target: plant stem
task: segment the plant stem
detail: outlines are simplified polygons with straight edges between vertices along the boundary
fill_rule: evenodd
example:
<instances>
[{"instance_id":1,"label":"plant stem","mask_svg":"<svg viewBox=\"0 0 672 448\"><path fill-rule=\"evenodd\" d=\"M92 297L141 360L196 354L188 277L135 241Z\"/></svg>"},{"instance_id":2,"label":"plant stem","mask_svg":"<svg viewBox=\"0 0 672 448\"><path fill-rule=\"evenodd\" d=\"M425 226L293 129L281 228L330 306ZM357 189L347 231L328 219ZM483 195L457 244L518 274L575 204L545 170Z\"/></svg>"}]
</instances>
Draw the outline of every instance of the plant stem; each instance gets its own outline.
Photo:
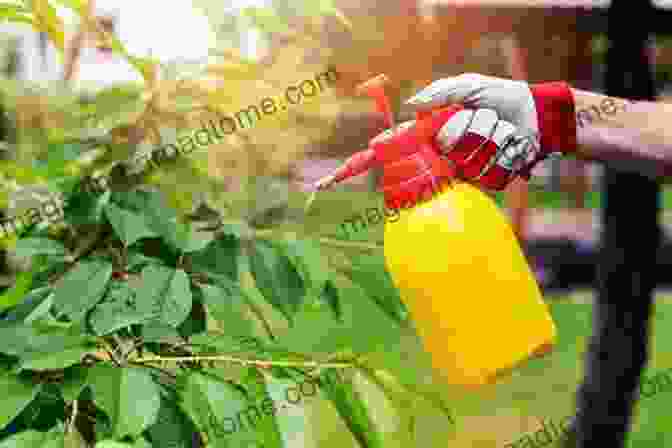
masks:
<instances>
[{"instance_id":1,"label":"plant stem","mask_svg":"<svg viewBox=\"0 0 672 448\"><path fill-rule=\"evenodd\" d=\"M137 358L132 362L142 364L156 362L187 362L210 361L217 361L228 362L245 365L253 365L261 367L275 366L284 367L341 368L352 368L354 365L350 363L341 363L337 362L327 363L322 363L315 361L309 361L305 362L297 361L272 361L253 359L246 359L225 355L212 355L210 356L198 356L168 357L154 356Z\"/></svg>"},{"instance_id":2,"label":"plant stem","mask_svg":"<svg viewBox=\"0 0 672 448\"><path fill-rule=\"evenodd\" d=\"M72 410L68 425L66 432L70 432L75 426L76 419L78 414L78 401L76 398L72 403Z\"/></svg>"},{"instance_id":3,"label":"plant stem","mask_svg":"<svg viewBox=\"0 0 672 448\"><path fill-rule=\"evenodd\" d=\"M383 245L372 244L361 242L344 241L333 238L322 237L317 239L320 243L327 245L338 247L366 250L379 250L383 248ZM254 237L261 238L269 238L275 236L279 236L279 232L272 229L265 229L263 230L254 230Z\"/></svg>"}]
</instances>

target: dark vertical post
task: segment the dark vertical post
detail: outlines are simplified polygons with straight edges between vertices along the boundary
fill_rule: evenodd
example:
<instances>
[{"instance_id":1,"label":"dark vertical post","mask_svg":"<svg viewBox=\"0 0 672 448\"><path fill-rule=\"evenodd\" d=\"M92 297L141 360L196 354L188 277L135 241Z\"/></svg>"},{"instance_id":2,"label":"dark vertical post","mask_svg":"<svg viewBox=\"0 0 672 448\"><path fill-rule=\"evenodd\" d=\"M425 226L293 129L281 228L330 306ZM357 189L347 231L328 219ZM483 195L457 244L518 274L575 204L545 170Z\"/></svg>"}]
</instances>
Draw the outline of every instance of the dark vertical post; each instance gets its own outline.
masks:
<instances>
[{"instance_id":1,"label":"dark vertical post","mask_svg":"<svg viewBox=\"0 0 672 448\"><path fill-rule=\"evenodd\" d=\"M638 386L642 371L648 359L649 320L655 285L656 257L660 234L657 218L660 189L656 182L638 175L626 174L607 167L603 188L606 198L602 212L603 229L601 258L598 273L599 290L594 308L594 326L586 361L586 374L577 396L576 447L598 447L623 448L630 425L633 405L638 396ZM653 6L647 1L613 0L609 11L608 34L610 45L607 55L606 90L607 95L637 100L653 100L655 96L653 78L646 52L648 34L645 28L653 12Z\"/></svg>"}]
</instances>

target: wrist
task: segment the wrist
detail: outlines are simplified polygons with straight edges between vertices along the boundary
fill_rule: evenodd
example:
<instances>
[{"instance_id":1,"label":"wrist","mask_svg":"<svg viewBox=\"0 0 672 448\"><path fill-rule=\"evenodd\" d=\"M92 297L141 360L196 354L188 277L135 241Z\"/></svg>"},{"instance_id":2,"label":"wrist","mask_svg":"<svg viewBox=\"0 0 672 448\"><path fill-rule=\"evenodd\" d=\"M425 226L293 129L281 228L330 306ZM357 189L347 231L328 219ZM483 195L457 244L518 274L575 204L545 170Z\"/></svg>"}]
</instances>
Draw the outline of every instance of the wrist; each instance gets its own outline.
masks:
<instances>
[{"instance_id":1,"label":"wrist","mask_svg":"<svg viewBox=\"0 0 672 448\"><path fill-rule=\"evenodd\" d=\"M544 155L556 152L567 154L575 153L577 148L577 131L574 94L569 84L565 82L549 82L530 85L530 90L534 99L540 136L540 146Z\"/></svg>"}]
</instances>

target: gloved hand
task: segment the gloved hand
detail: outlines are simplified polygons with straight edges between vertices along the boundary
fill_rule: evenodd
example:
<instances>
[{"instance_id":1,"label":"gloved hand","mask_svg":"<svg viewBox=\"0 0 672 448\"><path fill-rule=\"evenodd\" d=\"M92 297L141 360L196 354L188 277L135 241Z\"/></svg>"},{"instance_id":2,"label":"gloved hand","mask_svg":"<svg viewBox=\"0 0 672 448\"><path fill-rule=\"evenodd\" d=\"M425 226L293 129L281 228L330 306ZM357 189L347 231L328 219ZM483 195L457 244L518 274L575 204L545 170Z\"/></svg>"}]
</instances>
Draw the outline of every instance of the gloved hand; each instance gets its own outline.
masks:
<instances>
[{"instance_id":1,"label":"gloved hand","mask_svg":"<svg viewBox=\"0 0 672 448\"><path fill-rule=\"evenodd\" d=\"M491 109L480 108L475 110L466 109L458 111L439 128L436 137L442 156L452 162L460 177L465 178L477 177L482 174L479 180L481 186L495 190L503 188L505 184L502 180L509 176L499 167L491 167L486 164L487 169L482 169L480 162L484 155L489 153L504 154L518 154L529 142L516 126L507 121L501 120L497 112ZM372 149L354 155L334 173L319 180L315 185L316 190L323 190L344 179L362 173L371 168L371 164L375 162L375 155ZM394 136L394 130L388 129L375 136L370 142L385 140ZM416 121L412 120L399 125L405 127L413 125Z\"/></svg>"},{"instance_id":2,"label":"gloved hand","mask_svg":"<svg viewBox=\"0 0 672 448\"><path fill-rule=\"evenodd\" d=\"M532 168L553 152L568 154L576 151L576 123L574 99L569 85L563 82L532 84L470 73L435 81L405 102L420 111L453 103L460 103L469 108L491 108L489 122L493 121L492 111L496 111L498 116L495 127L476 125L477 132L473 132L472 119L485 114L479 110L470 116L464 110L462 116L458 114L446 123L437 137L446 157L460 167L465 180L473 181L488 189L501 190L517 176L529 179ZM515 126L515 131L497 129L504 124ZM465 146L472 151L464 151ZM507 136L503 141L501 135Z\"/></svg>"}]
</instances>

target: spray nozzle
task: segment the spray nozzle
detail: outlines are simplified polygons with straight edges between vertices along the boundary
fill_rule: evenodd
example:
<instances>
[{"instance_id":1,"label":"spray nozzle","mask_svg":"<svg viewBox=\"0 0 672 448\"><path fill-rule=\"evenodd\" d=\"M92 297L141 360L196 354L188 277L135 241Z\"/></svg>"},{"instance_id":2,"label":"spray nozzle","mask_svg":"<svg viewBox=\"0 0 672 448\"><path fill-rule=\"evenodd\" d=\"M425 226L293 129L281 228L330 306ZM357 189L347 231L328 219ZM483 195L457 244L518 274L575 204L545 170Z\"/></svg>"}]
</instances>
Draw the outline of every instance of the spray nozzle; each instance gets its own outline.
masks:
<instances>
[{"instance_id":1,"label":"spray nozzle","mask_svg":"<svg viewBox=\"0 0 672 448\"><path fill-rule=\"evenodd\" d=\"M381 74L366 81L358 85L356 89L357 95L366 94L375 100L377 110L383 114L389 128L394 128L396 125L395 120L390 101L385 92L385 85L389 83L389 79L386 75Z\"/></svg>"},{"instance_id":2,"label":"spray nozzle","mask_svg":"<svg viewBox=\"0 0 672 448\"><path fill-rule=\"evenodd\" d=\"M385 87L390 81L388 77L384 74L380 74L358 85L356 89L357 95L365 94L374 99L376 105L376 109L384 115L388 127L392 129L396 128L395 120L390 101L385 92ZM431 118L436 109L420 110L416 111L416 132L419 137L423 139L431 139L432 131Z\"/></svg>"}]
</instances>

